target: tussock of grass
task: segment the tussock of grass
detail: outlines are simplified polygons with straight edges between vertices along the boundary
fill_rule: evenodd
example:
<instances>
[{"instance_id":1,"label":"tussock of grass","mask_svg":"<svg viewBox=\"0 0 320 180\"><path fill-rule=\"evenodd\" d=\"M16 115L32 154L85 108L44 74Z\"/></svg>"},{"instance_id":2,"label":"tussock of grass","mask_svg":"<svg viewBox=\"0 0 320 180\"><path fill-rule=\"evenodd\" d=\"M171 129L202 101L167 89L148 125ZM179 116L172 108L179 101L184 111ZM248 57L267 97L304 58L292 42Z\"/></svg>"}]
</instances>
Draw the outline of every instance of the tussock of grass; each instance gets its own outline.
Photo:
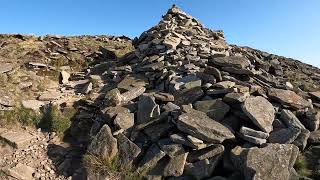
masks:
<instances>
[{"instance_id":1,"label":"tussock of grass","mask_svg":"<svg viewBox=\"0 0 320 180\"><path fill-rule=\"evenodd\" d=\"M65 108L63 111L59 111L61 110L56 106L51 106L47 108L47 109L43 114L42 120L41 121L38 125L38 126L47 131L54 132L58 133L60 135L64 134L69 128L71 125L71 121L75 114L76 114L76 110L74 108L70 107Z\"/></svg>"},{"instance_id":2,"label":"tussock of grass","mask_svg":"<svg viewBox=\"0 0 320 180\"><path fill-rule=\"evenodd\" d=\"M65 107L62 112L57 106L48 107L44 113L36 112L30 109L27 109L20 106L16 106L12 111L0 111L0 125L4 126L9 125L13 125L19 123L26 126L33 126L51 132L55 132L60 135L62 135L68 130L71 125L71 121L73 117L74 117L76 113L76 109L72 107Z\"/></svg>"},{"instance_id":3,"label":"tussock of grass","mask_svg":"<svg viewBox=\"0 0 320 180\"><path fill-rule=\"evenodd\" d=\"M110 159L103 157L96 156L91 154L88 154L84 156L84 162L86 167L89 171L89 173L98 174L102 174L107 176L111 179L136 180L141 180L143 179L140 174L134 172L129 168L122 165L119 161L119 160L118 156L116 156L112 159Z\"/></svg>"},{"instance_id":4,"label":"tussock of grass","mask_svg":"<svg viewBox=\"0 0 320 180\"><path fill-rule=\"evenodd\" d=\"M36 125L41 121L42 117L40 113L36 113L35 111L18 106L19 107L15 107L12 111L1 111L0 114L1 124L4 125L11 124L20 123L23 125L28 125L28 126L32 125Z\"/></svg>"},{"instance_id":5,"label":"tussock of grass","mask_svg":"<svg viewBox=\"0 0 320 180\"><path fill-rule=\"evenodd\" d=\"M308 165L307 161L303 158L298 158L295 163L294 167L299 175L308 177L309 176L313 173L308 169Z\"/></svg>"}]
</instances>

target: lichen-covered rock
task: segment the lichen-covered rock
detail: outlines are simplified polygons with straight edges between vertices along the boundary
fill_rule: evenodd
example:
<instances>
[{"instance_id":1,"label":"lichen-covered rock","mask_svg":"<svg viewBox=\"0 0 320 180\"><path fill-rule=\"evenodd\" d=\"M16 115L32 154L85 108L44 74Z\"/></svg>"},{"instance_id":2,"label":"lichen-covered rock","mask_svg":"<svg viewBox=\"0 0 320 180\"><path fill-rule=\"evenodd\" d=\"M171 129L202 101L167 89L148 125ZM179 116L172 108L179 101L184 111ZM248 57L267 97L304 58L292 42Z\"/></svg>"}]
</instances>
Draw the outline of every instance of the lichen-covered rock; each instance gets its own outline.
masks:
<instances>
[{"instance_id":1,"label":"lichen-covered rock","mask_svg":"<svg viewBox=\"0 0 320 180\"><path fill-rule=\"evenodd\" d=\"M88 148L88 151L89 153L94 155L103 157L107 159L111 159L115 157L117 155L118 151L117 143L117 139L113 137L111 130L108 125L104 125L100 130L96 136L94 138Z\"/></svg>"},{"instance_id":2,"label":"lichen-covered rock","mask_svg":"<svg viewBox=\"0 0 320 180\"><path fill-rule=\"evenodd\" d=\"M256 97L249 97L244 103L242 107L243 110L246 114L252 121L253 123L263 130L263 131L268 133L272 131L273 127L272 128L272 124L275 118L275 111L273 105L266 99L260 96Z\"/></svg>"},{"instance_id":3,"label":"lichen-covered rock","mask_svg":"<svg viewBox=\"0 0 320 180\"><path fill-rule=\"evenodd\" d=\"M215 143L220 143L227 139L234 139L234 135L233 134L228 128L216 121L210 118L204 113L196 110L192 110L191 112L185 113L179 116L179 118L177 122L177 128L183 132L184 132L204 141Z\"/></svg>"},{"instance_id":4,"label":"lichen-covered rock","mask_svg":"<svg viewBox=\"0 0 320 180\"><path fill-rule=\"evenodd\" d=\"M289 144L285 145L277 144L268 144L266 147L260 148L255 147L251 148L243 148L238 146L232 150L231 154L231 158L235 168L242 172L245 177L245 179L249 180L253 179L262 180L267 180L271 179L276 180L289 180L291 171L298 155L299 151L298 147L294 145Z\"/></svg>"}]
</instances>

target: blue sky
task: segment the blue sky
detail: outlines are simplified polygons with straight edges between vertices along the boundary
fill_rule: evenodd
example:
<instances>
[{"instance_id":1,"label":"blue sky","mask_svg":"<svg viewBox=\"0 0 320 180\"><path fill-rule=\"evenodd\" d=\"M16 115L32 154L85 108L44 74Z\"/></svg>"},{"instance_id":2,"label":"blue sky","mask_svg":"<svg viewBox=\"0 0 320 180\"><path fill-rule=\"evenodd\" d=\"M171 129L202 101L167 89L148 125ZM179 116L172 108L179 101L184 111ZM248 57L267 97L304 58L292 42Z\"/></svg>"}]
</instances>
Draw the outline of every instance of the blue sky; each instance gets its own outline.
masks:
<instances>
[{"instance_id":1,"label":"blue sky","mask_svg":"<svg viewBox=\"0 0 320 180\"><path fill-rule=\"evenodd\" d=\"M320 0L267 0L263 1L255 0L153 0L86 0L2 0L0 4L0 33L17 33L43 35L48 34L75 35L89 34L96 35L100 34L115 35L126 35L130 37L138 36L144 31L158 23L161 17L171 5L175 3L187 12L197 18L207 27L214 29L220 29L224 30L228 42L239 45L245 45L280 55L296 58L300 60L320 67Z\"/></svg>"}]
</instances>

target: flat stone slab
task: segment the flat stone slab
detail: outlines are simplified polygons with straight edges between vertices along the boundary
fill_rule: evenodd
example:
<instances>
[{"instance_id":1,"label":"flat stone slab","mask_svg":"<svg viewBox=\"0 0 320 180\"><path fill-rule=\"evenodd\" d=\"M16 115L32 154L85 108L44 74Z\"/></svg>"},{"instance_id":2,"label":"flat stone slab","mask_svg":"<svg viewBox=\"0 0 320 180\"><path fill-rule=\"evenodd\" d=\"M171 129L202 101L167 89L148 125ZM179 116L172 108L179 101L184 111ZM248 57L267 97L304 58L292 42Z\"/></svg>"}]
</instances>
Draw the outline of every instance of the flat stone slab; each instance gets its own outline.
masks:
<instances>
[{"instance_id":1,"label":"flat stone slab","mask_svg":"<svg viewBox=\"0 0 320 180\"><path fill-rule=\"evenodd\" d=\"M14 64L10 63L4 63L0 65L0 74L6 73L12 71L14 68Z\"/></svg>"},{"instance_id":2,"label":"flat stone slab","mask_svg":"<svg viewBox=\"0 0 320 180\"><path fill-rule=\"evenodd\" d=\"M30 141L34 139L35 137L29 133L25 132L14 132L10 131L2 133L1 134L1 130L0 133L0 139L2 139L8 143L10 145L18 149L27 147L30 143Z\"/></svg>"},{"instance_id":3,"label":"flat stone slab","mask_svg":"<svg viewBox=\"0 0 320 180\"><path fill-rule=\"evenodd\" d=\"M47 91L40 95L38 99L41 101L48 101L57 100L61 97L61 93L59 92L52 91L51 93L51 91Z\"/></svg>"},{"instance_id":4,"label":"flat stone slab","mask_svg":"<svg viewBox=\"0 0 320 180\"><path fill-rule=\"evenodd\" d=\"M294 92L289 90L285 90L281 89L271 88L268 92L268 96L278 102L282 104L282 105L289 106L295 109L300 109L310 107L311 105L308 101L304 99L300 96Z\"/></svg>"},{"instance_id":5,"label":"flat stone slab","mask_svg":"<svg viewBox=\"0 0 320 180\"><path fill-rule=\"evenodd\" d=\"M20 163L18 163L15 167L11 168L10 168L6 170L5 171L6 174L20 180L30 180L34 179L33 176L34 170L35 172L34 168L28 166Z\"/></svg>"}]
</instances>

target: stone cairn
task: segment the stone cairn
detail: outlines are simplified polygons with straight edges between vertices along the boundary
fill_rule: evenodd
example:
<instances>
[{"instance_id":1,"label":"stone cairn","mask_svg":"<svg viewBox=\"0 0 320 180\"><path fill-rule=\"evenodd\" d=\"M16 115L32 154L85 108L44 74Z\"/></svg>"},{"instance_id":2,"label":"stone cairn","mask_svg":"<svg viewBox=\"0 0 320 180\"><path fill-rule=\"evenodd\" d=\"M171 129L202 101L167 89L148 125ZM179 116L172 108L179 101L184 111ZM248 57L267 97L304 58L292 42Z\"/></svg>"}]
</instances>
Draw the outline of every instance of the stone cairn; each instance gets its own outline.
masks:
<instances>
[{"instance_id":1,"label":"stone cairn","mask_svg":"<svg viewBox=\"0 0 320 180\"><path fill-rule=\"evenodd\" d=\"M263 61L270 55L260 52L254 52L238 47L227 44L222 31L214 31L206 28L197 20L184 12L174 5L162 19L159 24L153 27L134 40L136 51L119 60L107 63L108 69L102 74L94 69L101 69L101 65L93 68L90 73L103 76L105 86L94 103L99 105L100 111L98 120L93 122L89 133L92 137L88 146L87 153L111 159L118 156L121 164L132 167L135 172L142 174L147 179L200 179L262 179L285 180L292 178L299 178L293 167L299 152L306 148L310 132L316 131L319 127L319 114L316 106L320 96L315 93L308 94L294 87L281 76L281 67L277 66L276 61L270 62ZM81 126L82 120L77 120L75 126ZM266 69L273 67L273 74ZM97 175L93 174L92 179Z\"/></svg>"}]
</instances>

